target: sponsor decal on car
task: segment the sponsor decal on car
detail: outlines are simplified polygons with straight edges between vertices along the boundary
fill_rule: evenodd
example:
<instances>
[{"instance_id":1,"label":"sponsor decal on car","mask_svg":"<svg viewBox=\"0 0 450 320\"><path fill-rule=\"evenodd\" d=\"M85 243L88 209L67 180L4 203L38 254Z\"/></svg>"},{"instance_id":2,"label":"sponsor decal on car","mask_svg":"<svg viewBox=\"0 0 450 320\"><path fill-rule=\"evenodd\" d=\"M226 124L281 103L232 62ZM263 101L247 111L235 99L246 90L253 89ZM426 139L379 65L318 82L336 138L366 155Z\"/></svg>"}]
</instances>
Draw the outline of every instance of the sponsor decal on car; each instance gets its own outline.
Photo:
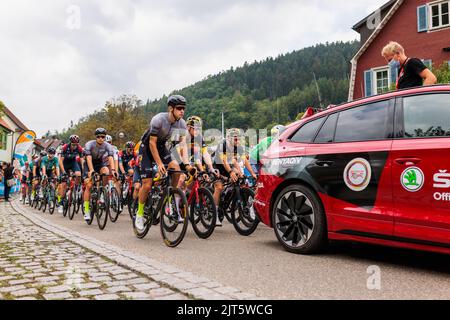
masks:
<instances>
[{"instance_id":1,"label":"sponsor decal on car","mask_svg":"<svg viewBox=\"0 0 450 320\"><path fill-rule=\"evenodd\" d=\"M450 173L447 172L447 170L439 170L439 173L434 174L433 178L434 182L433 187L439 189L450 189ZM450 193L446 192L435 192L434 195L434 199L437 201L450 201Z\"/></svg>"},{"instance_id":2,"label":"sponsor decal on car","mask_svg":"<svg viewBox=\"0 0 450 320\"><path fill-rule=\"evenodd\" d=\"M416 167L410 167L403 171L403 172L400 179L402 184L403 188L409 192L417 192L423 188L425 180L425 176L423 172L420 168Z\"/></svg>"},{"instance_id":3,"label":"sponsor decal on car","mask_svg":"<svg viewBox=\"0 0 450 320\"><path fill-rule=\"evenodd\" d=\"M347 187L354 191L359 192L365 190L368 186L370 182L372 174L372 170L370 164L366 159L362 158L356 158L349 162L346 167L344 171L343 178Z\"/></svg>"},{"instance_id":4,"label":"sponsor decal on car","mask_svg":"<svg viewBox=\"0 0 450 320\"><path fill-rule=\"evenodd\" d=\"M300 157L295 157L293 158L289 158L275 159L272 161L272 165L277 167L288 168L292 167L301 163L302 158Z\"/></svg>"}]
</instances>

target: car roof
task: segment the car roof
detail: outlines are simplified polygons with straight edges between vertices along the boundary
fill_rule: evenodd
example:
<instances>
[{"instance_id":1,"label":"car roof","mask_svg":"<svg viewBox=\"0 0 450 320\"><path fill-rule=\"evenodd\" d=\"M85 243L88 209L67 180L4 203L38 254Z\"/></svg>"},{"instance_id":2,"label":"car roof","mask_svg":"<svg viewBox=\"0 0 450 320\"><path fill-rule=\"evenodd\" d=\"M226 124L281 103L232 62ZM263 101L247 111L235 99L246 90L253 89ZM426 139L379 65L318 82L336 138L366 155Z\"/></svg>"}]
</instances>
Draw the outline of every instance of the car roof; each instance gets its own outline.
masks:
<instances>
[{"instance_id":1,"label":"car roof","mask_svg":"<svg viewBox=\"0 0 450 320\"><path fill-rule=\"evenodd\" d=\"M348 102L343 103L334 107L319 112L307 118L302 119L291 124L286 129L290 129L293 127L298 127L299 124L311 121L318 118L325 116L331 113L356 106L394 98L422 93L443 92L450 92L450 84L426 86L405 89L391 92L372 96L359 99Z\"/></svg>"}]
</instances>

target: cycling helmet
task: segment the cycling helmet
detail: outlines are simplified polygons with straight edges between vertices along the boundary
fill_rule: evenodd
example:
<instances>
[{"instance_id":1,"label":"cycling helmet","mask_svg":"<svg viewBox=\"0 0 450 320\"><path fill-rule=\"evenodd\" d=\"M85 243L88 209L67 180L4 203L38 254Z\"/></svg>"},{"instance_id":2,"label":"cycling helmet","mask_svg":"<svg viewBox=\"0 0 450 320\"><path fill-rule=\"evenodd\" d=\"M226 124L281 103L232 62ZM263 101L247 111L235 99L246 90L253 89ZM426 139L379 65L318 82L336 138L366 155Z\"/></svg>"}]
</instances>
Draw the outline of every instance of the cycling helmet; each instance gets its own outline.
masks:
<instances>
[{"instance_id":1,"label":"cycling helmet","mask_svg":"<svg viewBox=\"0 0 450 320\"><path fill-rule=\"evenodd\" d=\"M75 135L71 135L69 139L71 143L76 144L80 143L80 139L79 136Z\"/></svg>"},{"instance_id":2,"label":"cycling helmet","mask_svg":"<svg viewBox=\"0 0 450 320\"><path fill-rule=\"evenodd\" d=\"M278 136L282 134L286 129L286 127L282 125L278 125L274 126L271 130L271 135L274 136Z\"/></svg>"},{"instance_id":3,"label":"cycling helmet","mask_svg":"<svg viewBox=\"0 0 450 320\"><path fill-rule=\"evenodd\" d=\"M130 141L128 142L127 142L125 146L126 146L127 149L134 149L135 147L135 143L131 141Z\"/></svg>"},{"instance_id":4,"label":"cycling helmet","mask_svg":"<svg viewBox=\"0 0 450 320\"><path fill-rule=\"evenodd\" d=\"M47 152L43 151L40 153L40 156L41 158L47 156Z\"/></svg>"},{"instance_id":5,"label":"cycling helmet","mask_svg":"<svg viewBox=\"0 0 450 320\"><path fill-rule=\"evenodd\" d=\"M49 155L55 155L56 153L56 149L52 147L50 147L47 151Z\"/></svg>"},{"instance_id":6,"label":"cycling helmet","mask_svg":"<svg viewBox=\"0 0 450 320\"><path fill-rule=\"evenodd\" d=\"M173 95L168 98L168 103L167 101L168 106L170 106L174 107L179 105L186 106L186 100L183 96L179 95Z\"/></svg>"},{"instance_id":7,"label":"cycling helmet","mask_svg":"<svg viewBox=\"0 0 450 320\"><path fill-rule=\"evenodd\" d=\"M95 132L95 136L100 135L106 135L107 133L106 129L102 128L97 128Z\"/></svg>"},{"instance_id":8,"label":"cycling helmet","mask_svg":"<svg viewBox=\"0 0 450 320\"><path fill-rule=\"evenodd\" d=\"M232 128L232 129L227 130L227 137L230 138L238 137L241 138L242 134L241 129L236 128Z\"/></svg>"},{"instance_id":9,"label":"cycling helmet","mask_svg":"<svg viewBox=\"0 0 450 320\"><path fill-rule=\"evenodd\" d=\"M108 143L112 143L113 139L112 136L108 135L106 135L105 141Z\"/></svg>"},{"instance_id":10,"label":"cycling helmet","mask_svg":"<svg viewBox=\"0 0 450 320\"><path fill-rule=\"evenodd\" d=\"M195 128L201 128L203 127L203 123L201 118L197 116L192 116L188 118L186 123L188 127L189 126Z\"/></svg>"}]
</instances>

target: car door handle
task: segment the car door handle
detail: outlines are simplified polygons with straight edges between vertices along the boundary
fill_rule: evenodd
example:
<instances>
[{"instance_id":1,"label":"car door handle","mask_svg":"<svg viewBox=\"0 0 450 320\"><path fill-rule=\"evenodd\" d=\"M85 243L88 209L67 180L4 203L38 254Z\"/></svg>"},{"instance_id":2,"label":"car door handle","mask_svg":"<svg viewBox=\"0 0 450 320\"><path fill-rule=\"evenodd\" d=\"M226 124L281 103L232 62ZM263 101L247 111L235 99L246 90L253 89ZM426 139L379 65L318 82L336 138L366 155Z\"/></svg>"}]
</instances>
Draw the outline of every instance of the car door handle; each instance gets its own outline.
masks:
<instances>
[{"instance_id":1,"label":"car door handle","mask_svg":"<svg viewBox=\"0 0 450 320\"><path fill-rule=\"evenodd\" d=\"M314 163L318 166L323 167L329 167L333 165L335 163L332 161L316 161L316 163Z\"/></svg>"},{"instance_id":2,"label":"car door handle","mask_svg":"<svg viewBox=\"0 0 450 320\"><path fill-rule=\"evenodd\" d=\"M418 164L419 163L423 160L422 159L416 158L399 158L394 161L397 163L397 164L409 166Z\"/></svg>"}]
</instances>

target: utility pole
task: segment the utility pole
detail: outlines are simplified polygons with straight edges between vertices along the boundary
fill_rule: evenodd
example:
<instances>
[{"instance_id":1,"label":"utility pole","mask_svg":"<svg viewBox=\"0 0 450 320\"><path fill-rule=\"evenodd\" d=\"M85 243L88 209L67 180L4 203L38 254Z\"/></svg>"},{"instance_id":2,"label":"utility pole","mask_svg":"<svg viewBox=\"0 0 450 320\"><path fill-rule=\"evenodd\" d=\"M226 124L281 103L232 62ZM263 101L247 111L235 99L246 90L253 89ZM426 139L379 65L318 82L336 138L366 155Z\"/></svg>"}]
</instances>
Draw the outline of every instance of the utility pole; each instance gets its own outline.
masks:
<instances>
[{"instance_id":1,"label":"utility pole","mask_svg":"<svg viewBox=\"0 0 450 320\"><path fill-rule=\"evenodd\" d=\"M314 79L318 95L320 106L322 110L323 108L322 101L319 88L318 83L316 79L316 76L314 72L313 73Z\"/></svg>"}]
</instances>

